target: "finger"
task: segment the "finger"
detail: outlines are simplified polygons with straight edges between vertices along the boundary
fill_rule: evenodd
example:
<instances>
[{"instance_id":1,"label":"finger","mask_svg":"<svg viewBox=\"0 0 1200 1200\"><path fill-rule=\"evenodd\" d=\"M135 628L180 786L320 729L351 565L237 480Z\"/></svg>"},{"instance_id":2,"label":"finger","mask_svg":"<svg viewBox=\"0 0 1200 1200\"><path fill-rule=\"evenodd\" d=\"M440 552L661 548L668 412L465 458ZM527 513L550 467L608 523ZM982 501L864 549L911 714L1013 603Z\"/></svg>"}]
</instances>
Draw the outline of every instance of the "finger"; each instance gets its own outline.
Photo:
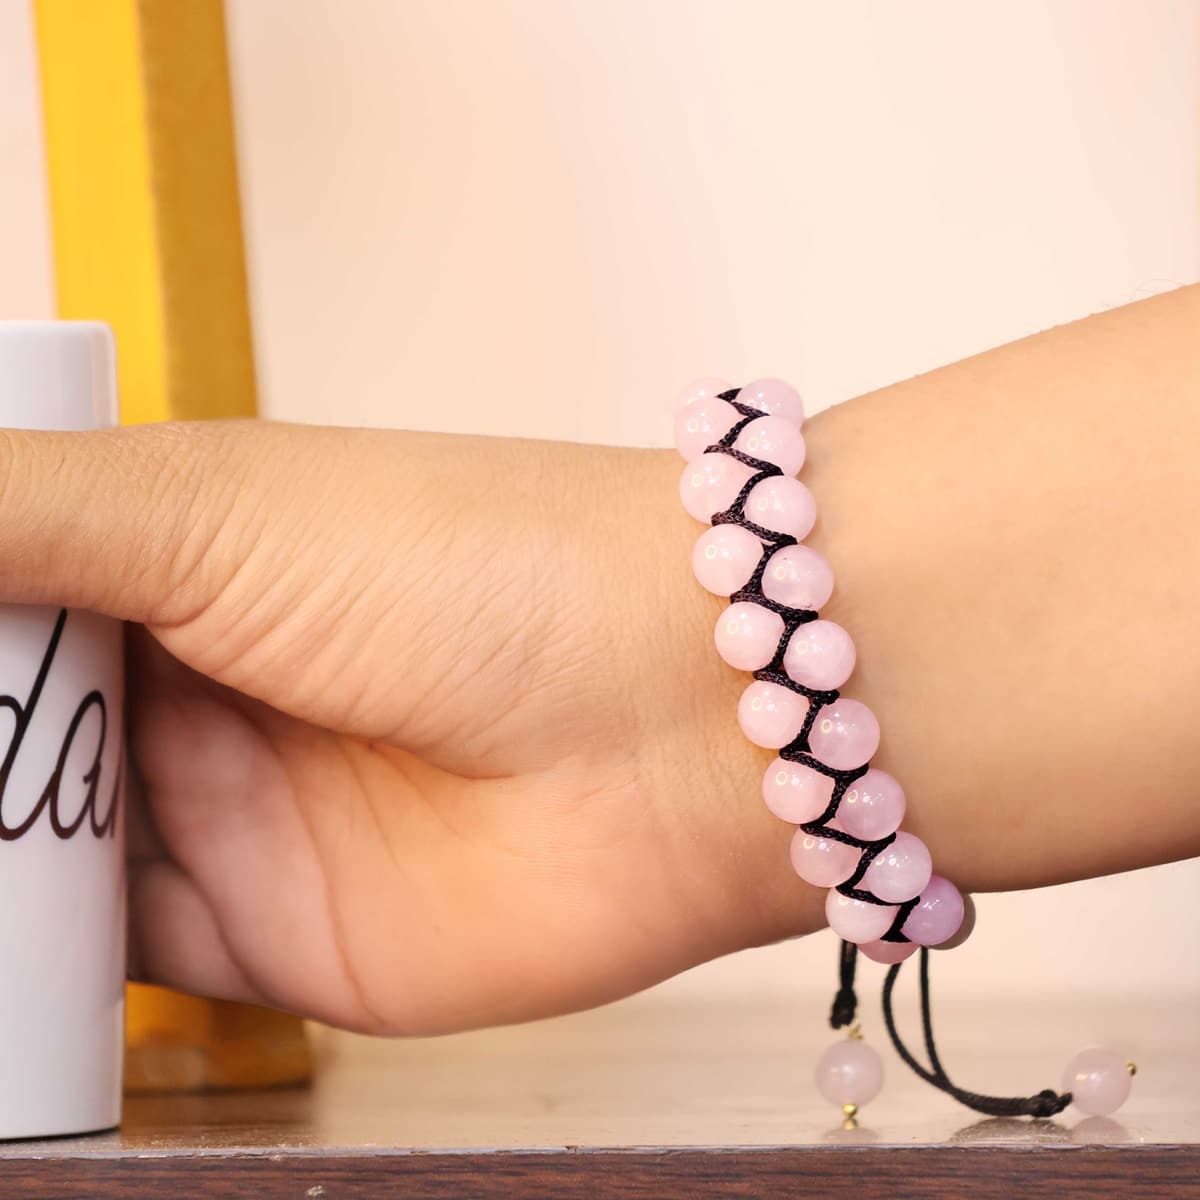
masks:
<instances>
[{"instance_id":1,"label":"finger","mask_svg":"<svg viewBox=\"0 0 1200 1200\"><path fill-rule=\"evenodd\" d=\"M197 886L180 868L168 861L130 864L129 883L129 974L133 980L170 986L186 992L222 999L261 1004L267 1002L227 948L214 913Z\"/></svg>"},{"instance_id":2,"label":"finger","mask_svg":"<svg viewBox=\"0 0 1200 1200\"><path fill-rule=\"evenodd\" d=\"M175 621L209 600L237 563L238 537L220 535L246 473L240 439L232 435L237 423L197 423L75 433L4 431L0 434L0 560L4 565L0 596L3 601L62 604L147 623Z\"/></svg>"}]
</instances>

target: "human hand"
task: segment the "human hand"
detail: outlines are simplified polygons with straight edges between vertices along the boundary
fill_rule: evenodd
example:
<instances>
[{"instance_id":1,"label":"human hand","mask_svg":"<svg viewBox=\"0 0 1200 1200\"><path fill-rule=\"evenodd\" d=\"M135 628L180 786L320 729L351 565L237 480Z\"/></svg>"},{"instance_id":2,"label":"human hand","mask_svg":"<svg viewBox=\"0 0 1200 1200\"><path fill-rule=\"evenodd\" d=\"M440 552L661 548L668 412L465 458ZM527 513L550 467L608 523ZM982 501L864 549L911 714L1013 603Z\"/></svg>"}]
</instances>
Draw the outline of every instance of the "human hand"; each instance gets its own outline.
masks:
<instances>
[{"instance_id":1,"label":"human hand","mask_svg":"<svg viewBox=\"0 0 1200 1200\"><path fill-rule=\"evenodd\" d=\"M187 990L284 1007L342 1025L378 1031L425 1032L587 1006L631 991L708 957L815 925L819 909L780 868L787 832L760 809L729 712L737 684L711 654L705 633L719 605L691 585L686 561L694 530L673 499L679 466L668 454L536 443L232 423L149 427L84 435L6 435L5 597L91 607L140 623L130 629L129 729L136 783L130 811L131 954L138 975Z\"/></svg>"}]
</instances>

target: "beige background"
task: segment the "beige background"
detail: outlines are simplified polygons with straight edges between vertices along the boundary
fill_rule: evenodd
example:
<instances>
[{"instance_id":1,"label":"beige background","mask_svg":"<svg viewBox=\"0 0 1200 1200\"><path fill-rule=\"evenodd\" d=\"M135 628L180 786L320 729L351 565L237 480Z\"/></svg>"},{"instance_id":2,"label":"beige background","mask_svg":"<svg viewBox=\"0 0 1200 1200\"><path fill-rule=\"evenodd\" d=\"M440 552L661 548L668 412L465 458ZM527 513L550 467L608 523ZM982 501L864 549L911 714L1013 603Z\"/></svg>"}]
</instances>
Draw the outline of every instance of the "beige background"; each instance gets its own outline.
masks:
<instances>
[{"instance_id":1,"label":"beige background","mask_svg":"<svg viewBox=\"0 0 1200 1200\"><path fill-rule=\"evenodd\" d=\"M692 374L783 374L801 383L816 408L1047 326L1198 278L1197 10L1193 0L1011 0L1007 3L825 3L785 0L231 0L230 25L264 409L270 417L665 445L667 398ZM1030 894L983 898L978 937L938 965L940 991L1200 990L1200 863ZM0 1L0 317L49 315L52 305L31 31L25 0ZM834 946L828 935L715 963L665 986L669 992L769 990L823 1005L832 977Z\"/></svg>"}]
</instances>

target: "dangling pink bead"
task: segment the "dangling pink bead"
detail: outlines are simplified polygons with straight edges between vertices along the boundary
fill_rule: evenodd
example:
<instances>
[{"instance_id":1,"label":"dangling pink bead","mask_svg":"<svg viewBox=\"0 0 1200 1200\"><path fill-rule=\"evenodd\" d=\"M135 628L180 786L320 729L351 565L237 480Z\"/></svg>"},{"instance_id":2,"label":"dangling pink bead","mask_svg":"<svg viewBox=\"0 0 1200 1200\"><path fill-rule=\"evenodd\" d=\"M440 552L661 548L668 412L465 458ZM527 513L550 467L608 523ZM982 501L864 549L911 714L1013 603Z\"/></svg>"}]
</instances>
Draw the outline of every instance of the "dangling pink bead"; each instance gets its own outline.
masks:
<instances>
[{"instance_id":1,"label":"dangling pink bead","mask_svg":"<svg viewBox=\"0 0 1200 1200\"><path fill-rule=\"evenodd\" d=\"M793 608L815 611L823 607L831 596L834 584L833 572L828 562L820 553L807 546L795 545L780 548L769 558L763 577L763 592L769 599Z\"/></svg>"},{"instance_id":2,"label":"dangling pink bead","mask_svg":"<svg viewBox=\"0 0 1200 1200\"><path fill-rule=\"evenodd\" d=\"M675 446L686 461L691 462L705 451L707 447L720 441L743 416L725 401L714 398L705 398L692 401L676 415L674 426Z\"/></svg>"},{"instance_id":3,"label":"dangling pink bead","mask_svg":"<svg viewBox=\"0 0 1200 1200\"><path fill-rule=\"evenodd\" d=\"M776 758L764 773L762 792L767 807L777 818L796 825L815 820L824 813L831 799L833 780L805 765Z\"/></svg>"},{"instance_id":4,"label":"dangling pink bead","mask_svg":"<svg viewBox=\"0 0 1200 1200\"><path fill-rule=\"evenodd\" d=\"M786 476L794 476L799 472L805 460L805 445L803 437L796 425L781 416L771 416L767 415L753 419L742 429L734 443L734 447L755 458L778 466Z\"/></svg>"},{"instance_id":5,"label":"dangling pink bead","mask_svg":"<svg viewBox=\"0 0 1200 1200\"><path fill-rule=\"evenodd\" d=\"M722 393L733 389L733 384L717 377L703 377L692 381L677 394L674 411L678 412L696 400L716 398Z\"/></svg>"},{"instance_id":6,"label":"dangling pink bead","mask_svg":"<svg viewBox=\"0 0 1200 1200\"><path fill-rule=\"evenodd\" d=\"M941 876L933 875L928 884L922 891L917 905L913 908L900 931L916 945L934 947L954 936L962 924L965 908L962 895L954 885Z\"/></svg>"},{"instance_id":7,"label":"dangling pink bead","mask_svg":"<svg viewBox=\"0 0 1200 1200\"><path fill-rule=\"evenodd\" d=\"M755 681L744 690L738 706L738 720L744 735L754 744L765 748L780 749L794 740L801 731L809 703L804 697L780 685L771 682Z\"/></svg>"},{"instance_id":8,"label":"dangling pink bead","mask_svg":"<svg viewBox=\"0 0 1200 1200\"><path fill-rule=\"evenodd\" d=\"M890 774L872 767L846 789L840 801L837 814L838 822L848 833L865 841L878 841L899 829L905 811L905 797L900 785Z\"/></svg>"},{"instance_id":9,"label":"dangling pink bead","mask_svg":"<svg viewBox=\"0 0 1200 1200\"><path fill-rule=\"evenodd\" d=\"M741 670L753 671L766 666L774 657L783 634L784 625L781 617L763 606L750 602L739 602L730 605L720 616L716 624L714 638L718 654L729 665Z\"/></svg>"},{"instance_id":10,"label":"dangling pink bead","mask_svg":"<svg viewBox=\"0 0 1200 1200\"><path fill-rule=\"evenodd\" d=\"M812 836L799 829L793 836L790 847L790 857L793 868L798 876L806 882L818 887L834 887L846 881L853 873L857 865L861 852L853 847L832 839Z\"/></svg>"},{"instance_id":11,"label":"dangling pink bead","mask_svg":"<svg viewBox=\"0 0 1200 1200\"><path fill-rule=\"evenodd\" d=\"M879 940L862 944L857 949L869 959L882 964L891 965L904 961L917 950L917 946L911 942L895 942Z\"/></svg>"},{"instance_id":12,"label":"dangling pink bead","mask_svg":"<svg viewBox=\"0 0 1200 1200\"><path fill-rule=\"evenodd\" d=\"M860 945L880 939L891 927L897 912L896 906L879 905L847 897L835 890L830 890L827 895L825 908L826 918L832 930L846 941Z\"/></svg>"},{"instance_id":13,"label":"dangling pink bead","mask_svg":"<svg viewBox=\"0 0 1200 1200\"><path fill-rule=\"evenodd\" d=\"M709 522L715 513L727 510L737 497L742 487L751 474L750 469L730 456L719 453L705 453L685 466L680 483L680 496L686 511L697 520Z\"/></svg>"},{"instance_id":14,"label":"dangling pink bead","mask_svg":"<svg viewBox=\"0 0 1200 1200\"><path fill-rule=\"evenodd\" d=\"M763 479L750 490L745 506L745 514L750 521L766 529L801 539L811 531L816 519L816 507L814 498L808 488L798 480L787 476L774 476Z\"/></svg>"},{"instance_id":15,"label":"dangling pink bead","mask_svg":"<svg viewBox=\"0 0 1200 1200\"><path fill-rule=\"evenodd\" d=\"M959 928L951 937L931 948L940 951L954 949L966 942L974 930L977 918L977 912L973 897L969 894L963 894L964 914Z\"/></svg>"},{"instance_id":16,"label":"dangling pink bead","mask_svg":"<svg viewBox=\"0 0 1200 1200\"><path fill-rule=\"evenodd\" d=\"M804 418L804 408L802 398L796 389L784 381L772 378L764 378L753 381L742 388L737 397L738 402L769 414L782 416L798 428L802 425Z\"/></svg>"},{"instance_id":17,"label":"dangling pink bead","mask_svg":"<svg viewBox=\"0 0 1200 1200\"><path fill-rule=\"evenodd\" d=\"M722 524L708 529L699 536L693 549L692 562L693 571L700 584L710 592L727 597L746 585L763 554L763 543L753 534L738 525Z\"/></svg>"},{"instance_id":18,"label":"dangling pink bead","mask_svg":"<svg viewBox=\"0 0 1200 1200\"><path fill-rule=\"evenodd\" d=\"M847 1039L830 1046L822 1055L815 1068L815 1082L820 1093L826 1100L840 1108L847 1105L863 1106L879 1094L883 1083L883 1063L878 1053L861 1040Z\"/></svg>"},{"instance_id":19,"label":"dangling pink bead","mask_svg":"<svg viewBox=\"0 0 1200 1200\"><path fill-rule=\"evenodd\" d=\"M821 709L814 722L809 738L810 748L815 757L825 764L838 770L851 770L869 761L878 748L880 733L878 721L867 706L856 700L840 697L837 701Z\"/></svg>"},{"instance_id":20,"label":"dangling pink bead","mask_svg":"<svg viewBox=\"0 0 1200 1200\"><path fill-rule=\"evenodd\" d=\"M846 630L834 622L819 619L799 626L793 633L786 648L783 661L784 670L791 679L814 690L829 691L841 687L853 672L856 656L854 644Z\"/></svg>"},{"instance_id":21,"label":"dangling pink bead","mask_svg":"<svg viewBox=\"0 0 1200 1200\"><path fill-rule=\"evenodd\" d=\"M1106 1048L1093 1046L1081 1050L1069 1062L1063 1075L1062 1092L1071 1092L1073 1105L1089 1116L1108 1116L1117 1111L1130 1095L1132 1080L1129 1064L1123 1057Z\"/></svg>"},{"instance_id":22,"label":"dangling pink bead","mask_svg":"<svg viewBox=\"0 0 1200 1200\"><path fill-rule=\"evenodd\" d=\"M932 874L932 861L929 851L922 840L906 832L899 832L893 841L874 858L864 875L860 886L882 900L892 903L901 903L919 895L929 882Z\"/></svg>"}]
</instances>

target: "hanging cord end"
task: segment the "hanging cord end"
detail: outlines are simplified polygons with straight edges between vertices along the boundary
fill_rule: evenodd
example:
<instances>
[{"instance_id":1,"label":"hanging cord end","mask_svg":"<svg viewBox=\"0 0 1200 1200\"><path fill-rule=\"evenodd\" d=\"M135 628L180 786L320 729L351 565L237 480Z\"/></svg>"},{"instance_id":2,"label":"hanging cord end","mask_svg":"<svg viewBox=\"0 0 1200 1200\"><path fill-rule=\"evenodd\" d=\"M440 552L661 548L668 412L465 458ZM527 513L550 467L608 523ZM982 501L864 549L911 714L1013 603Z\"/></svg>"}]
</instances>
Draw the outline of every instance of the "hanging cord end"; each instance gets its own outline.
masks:
<instances>
[{"instance_id":1,"label":"hanging cord end","mask_svg":"<svg viewBox=\"0 0 1200 1200\"><path fill-rule=\"evenodd\" d=\"M830 1016L830 1023L833 1029L840 1029L853 1024L857 1010L857 999L854 983L857 955L857 948L855 944L843 941L840 948L839 971L839 989L834 998Z\"/></svg>"},{"instance_id":2,"label":"hanging cord end","mask_svg":"<svg viewBox=\"0 0 1200 1200\"><path fill-rule=\"evenodd\" d=\"M940 1061L933 1034L929 979L929 951L927 947L920 947L920 997L923 1032L929 1067L919 1063L900 1038L893 1012L893 991L901 967L900 963L892 965L885 979L882 998L883 1015L888 1032L896 1051L907 1065L924 1080L971 1109L991 1117L1015 1117L1026 1116L1038 1119L1050 1118L1062 1113L1074 1098L1071 1092L1059 1094L1048 1088L1028 1097L993 1097L965 1090L952 1083Z\"/></svg>"}]
</instances>

